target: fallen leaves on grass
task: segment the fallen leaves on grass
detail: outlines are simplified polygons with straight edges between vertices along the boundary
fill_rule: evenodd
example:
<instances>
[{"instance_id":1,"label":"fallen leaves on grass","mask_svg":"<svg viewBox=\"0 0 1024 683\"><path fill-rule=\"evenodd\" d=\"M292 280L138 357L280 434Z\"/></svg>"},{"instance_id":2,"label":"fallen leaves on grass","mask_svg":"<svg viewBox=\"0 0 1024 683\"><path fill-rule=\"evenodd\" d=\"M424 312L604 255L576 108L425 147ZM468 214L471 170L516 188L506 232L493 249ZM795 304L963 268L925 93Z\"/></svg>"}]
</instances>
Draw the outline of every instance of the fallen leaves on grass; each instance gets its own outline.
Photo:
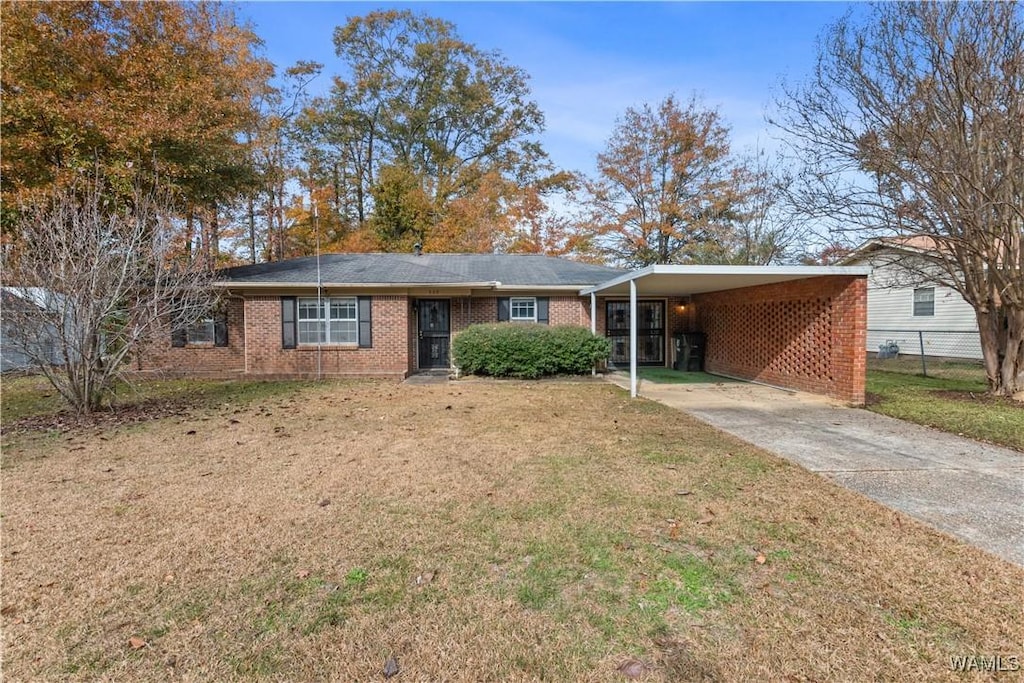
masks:
<instances>
[{"instance_id":1,"label":"fallen leaves on grass","mask_svg":"<svg viewBox=\"0 0 1024 683\"><path fill-rule=\"evenodd\" d=\"M629 659L618 665L617 669L622 675L628 679L634 680L639 678L648 671L648 666L642 661L635 659Z\"/></svg>"},{"instance_id":2,"label":"fallen leaves on grass","mask_svg":"<svg viewBox=\"0 0 1024 683\"><path fill-rule=\"evenodd\" d=\"M436 573L435 571L428 571L416 576L414 580L414 584L419 587L426 585L430 583L434 580Z\"/></svg>"},{"instance_id":3,"label":"fallen leaves on grass","mask_svg":"<svg viewBox=\"0 0 1024 683\"><path fill-rule=\"evenodd\" d=\"M65 412L27 417L2 425L2 432L7 433L53 432L68 433L98 427L106 428L141 423L171 417L187 417L185 401L149 401L137 405L120 407L115 410L106 410L84 415L77 415Z\"/></svg>"}]
</instances>

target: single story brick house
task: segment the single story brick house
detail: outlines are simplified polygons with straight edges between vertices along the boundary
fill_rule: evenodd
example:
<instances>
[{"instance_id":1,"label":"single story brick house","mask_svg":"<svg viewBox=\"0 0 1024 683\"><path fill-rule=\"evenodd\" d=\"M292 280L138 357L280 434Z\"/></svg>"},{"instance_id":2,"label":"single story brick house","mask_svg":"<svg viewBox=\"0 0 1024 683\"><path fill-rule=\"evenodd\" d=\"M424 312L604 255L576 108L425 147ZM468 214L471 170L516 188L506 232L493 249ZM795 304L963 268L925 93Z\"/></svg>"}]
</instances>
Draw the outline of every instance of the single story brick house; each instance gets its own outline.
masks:
<instances>
[{"instance_id":1,"label":"single story brick house","mask_svg":"<svg viewBox=\"0 0 1024 683\"><path fill-rule=\"evenodd\" d=\"M450 368L450 339L471 324L504 321L586 326L612 340L612 364L618 367L671 366L674 361L674 334L697 331L706 334L705 367L712 372L830 395L853 404L864 402L865 268L780 267L654 266L634 272L533 254L413 254L330 254L221 270L217 284L225 293L221 312L186 330L170 330L136 358L137 371L214 377L295 378L354 376L404 377L418 372Z\"/></svg>"}]
</instances>

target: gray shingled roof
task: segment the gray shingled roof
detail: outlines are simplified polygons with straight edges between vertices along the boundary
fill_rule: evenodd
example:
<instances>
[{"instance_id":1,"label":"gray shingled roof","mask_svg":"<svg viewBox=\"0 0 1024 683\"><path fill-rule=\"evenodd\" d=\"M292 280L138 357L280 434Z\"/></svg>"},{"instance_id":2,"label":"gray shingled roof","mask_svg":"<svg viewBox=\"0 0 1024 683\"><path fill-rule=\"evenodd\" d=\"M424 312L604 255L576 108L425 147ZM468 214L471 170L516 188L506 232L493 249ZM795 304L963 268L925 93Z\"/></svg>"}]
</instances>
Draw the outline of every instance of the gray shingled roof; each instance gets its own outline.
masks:
<instances>
[{"instance_id":1,"label":"gray shingled roof","mask_svg":"<svg viewBox=\"0 0 1024 683\"><path fill-rule=\"evenodd\" d=\"M321 282L328 286L371 284L404 285L491 283L495 282L509 286L593 286L622 274L623 270L539 255L500 254L328 254L320 256ZM315 256L225 269L219 273L228 284L293 285L315 283L317 279L317 265Z\"/></svg>"}]
</instances>

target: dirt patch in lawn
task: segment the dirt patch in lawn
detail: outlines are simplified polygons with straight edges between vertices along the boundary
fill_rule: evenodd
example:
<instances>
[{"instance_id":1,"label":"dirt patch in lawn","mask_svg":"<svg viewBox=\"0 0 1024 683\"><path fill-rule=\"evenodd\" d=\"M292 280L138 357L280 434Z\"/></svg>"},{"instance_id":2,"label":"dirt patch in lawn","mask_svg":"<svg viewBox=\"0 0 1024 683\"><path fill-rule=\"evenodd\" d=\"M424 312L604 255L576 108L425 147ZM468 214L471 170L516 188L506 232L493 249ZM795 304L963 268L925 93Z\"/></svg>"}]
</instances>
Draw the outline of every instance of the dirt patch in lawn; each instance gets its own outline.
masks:
<instances>
[{"instance_id":1,"label":"dirt patch in lawn","mask_svg":"<svg viewBox=\"0 0 1024 683\"><path fill-rule=\"evenodd\" d=\"M658 404L629 398L617 388L587 383L476 382L421 386L374 383L320 384L291 395L43 441L5 434L2 470L4 680L373 680L392 657L402 680L804 680L871 680L896 672L909 679L958 680L949 658L964 655L1018 656L1024 636L1018 595L1024 572Z\"/></svg>"}]
</instances>

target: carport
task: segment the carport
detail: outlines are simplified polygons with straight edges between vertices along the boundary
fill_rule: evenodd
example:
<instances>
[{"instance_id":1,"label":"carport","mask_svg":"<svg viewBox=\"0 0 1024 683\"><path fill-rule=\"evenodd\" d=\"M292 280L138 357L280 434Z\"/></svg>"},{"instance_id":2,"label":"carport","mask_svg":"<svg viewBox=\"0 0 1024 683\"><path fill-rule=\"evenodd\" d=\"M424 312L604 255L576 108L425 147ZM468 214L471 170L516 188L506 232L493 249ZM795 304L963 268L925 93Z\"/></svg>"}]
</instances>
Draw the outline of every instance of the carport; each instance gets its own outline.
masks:
<instances>
[{"instance_id":1,"label":"carport","mask_svg":"<svg viewBox=\"0 0 1024 683\"><path fill-rule=\"evenodd\" d=\"M645 299L662 301L664 344L672 333L701 332L707 337L706 368L711 373L827 395L852 404L864 403L864 389L867 267L799 266L707 266L651 265L581 291L581 295L589 295L591 331L598 334L601 319L610 337L607 307L602 316L598 302L616 302L621 312L628 297L628 348L631 396L637 396L638 340L638 307ZM667 352L661 362L667 364Z\"/></svg>"}]
</instances>

